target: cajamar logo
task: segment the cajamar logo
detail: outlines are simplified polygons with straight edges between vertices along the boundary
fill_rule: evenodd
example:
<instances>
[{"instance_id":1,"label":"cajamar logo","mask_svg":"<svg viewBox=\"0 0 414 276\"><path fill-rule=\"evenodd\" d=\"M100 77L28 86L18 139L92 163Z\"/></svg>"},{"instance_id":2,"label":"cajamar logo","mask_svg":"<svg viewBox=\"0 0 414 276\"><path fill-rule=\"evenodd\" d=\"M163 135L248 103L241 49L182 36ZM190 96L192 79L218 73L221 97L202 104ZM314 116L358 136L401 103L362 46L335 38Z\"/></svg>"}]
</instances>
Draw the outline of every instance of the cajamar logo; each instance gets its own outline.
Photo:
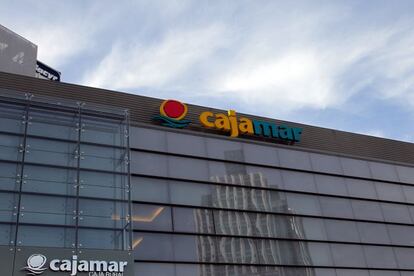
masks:
<instances>
[{"instance_id":1,"label":"cajamar logo","mask_svg":"<svg viewBox=\"0 0 414 276\"><path fill-rule=\"evenodd\" d=\"M183 103L176 100L165 100L160 107L160 115L155 116L154 119L160 121L162 125L174 128L182 128L186 127L190 124L190 120L184 120L184 118L187 114L188 110L187 106Z\"/></svg>"},{"instance_id":2,"label":"cajamar logo","mask_svg":"<svg viewBox=\"0 0 414 276\"><path fill-rule=\"evenodd\" d=\"M32 254L27 260L27 266L23 268L24 270L28 271L27 274L30 275L39 275L43 273L47 268L43 267L46 263L47 259L44 255L40 254Z\"/></svg>"}]
</instances>

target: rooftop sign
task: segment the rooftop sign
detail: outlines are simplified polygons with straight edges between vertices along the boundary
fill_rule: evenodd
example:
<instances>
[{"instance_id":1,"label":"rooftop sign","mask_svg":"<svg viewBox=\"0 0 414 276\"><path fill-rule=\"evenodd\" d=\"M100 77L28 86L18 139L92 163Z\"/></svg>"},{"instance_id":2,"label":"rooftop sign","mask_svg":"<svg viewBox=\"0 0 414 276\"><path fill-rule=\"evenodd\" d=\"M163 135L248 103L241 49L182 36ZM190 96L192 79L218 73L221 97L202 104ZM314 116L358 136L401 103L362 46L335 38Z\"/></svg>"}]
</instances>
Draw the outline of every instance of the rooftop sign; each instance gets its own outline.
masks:
<instances>
[{"instance_id":1,"label":"rooftop sign","mask_svg":"<svg viewBox=\"0 0 414 276\"><path fill-rule=\"evenodd\" d=\"M295 127L291 127L284 125L277 125L272 122L257 120L252 120L246 117L238 117L235 110L230 110L226 113L215 113L208 111L202 112L199 116L200 125L206 128L215 129L229 134L230 137L237 137L241 134L274 138L284 141L291 142L300 142L301 139L302 129ZM187 126L191 123L189 120L184 120L188 110L187 105L175 100L165 100L160 107L160 115L154 117L155 120L161 121L162 125L175 128L183 128Z\"/></svg>"}]
</instances>

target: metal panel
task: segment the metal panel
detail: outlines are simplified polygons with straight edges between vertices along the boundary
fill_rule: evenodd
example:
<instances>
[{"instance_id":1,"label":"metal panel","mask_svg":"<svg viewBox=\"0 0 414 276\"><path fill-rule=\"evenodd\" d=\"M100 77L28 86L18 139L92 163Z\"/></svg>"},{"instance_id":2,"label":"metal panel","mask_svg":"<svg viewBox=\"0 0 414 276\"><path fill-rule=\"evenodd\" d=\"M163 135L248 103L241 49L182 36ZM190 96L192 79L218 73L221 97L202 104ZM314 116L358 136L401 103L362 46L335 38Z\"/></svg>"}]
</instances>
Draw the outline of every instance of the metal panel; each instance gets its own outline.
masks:
<instances>
[{"instance_id":1,"label":"metal panel","mask_svg":"<svg viewBox=\"0 0 414 276\"><path fill-rule=\"evenodd\" d=\"M29 41L0 25L0 71L1 71L30 76L35 76L36 61L37 55L37 46Z\"/></svg>"}]
</instances>

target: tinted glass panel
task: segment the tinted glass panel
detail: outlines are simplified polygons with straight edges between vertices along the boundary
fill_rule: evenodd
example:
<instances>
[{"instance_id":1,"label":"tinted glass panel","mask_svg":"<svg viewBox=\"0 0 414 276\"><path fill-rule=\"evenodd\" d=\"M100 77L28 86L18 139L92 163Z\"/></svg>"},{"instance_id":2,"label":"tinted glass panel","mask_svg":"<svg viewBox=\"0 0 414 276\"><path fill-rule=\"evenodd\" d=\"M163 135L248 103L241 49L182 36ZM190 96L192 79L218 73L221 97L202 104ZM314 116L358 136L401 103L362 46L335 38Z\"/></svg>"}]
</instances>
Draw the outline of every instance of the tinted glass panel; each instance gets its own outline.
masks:
<instances>
[{"instance_id":1,"label":"tinted glass panel","mask_svg":"<svg viewBox=\"0 0 414 276\"><path fill-rule=\"evenodd\" d=\"M78 140L79 128L79 118L76 113L68 113L53 111L55 112L45 112L45 110L32 109L29 114L30 118L30 124L28 128L28 134L57 138L64 139L74 140Z\"/></svg>"},{"instance_id":2,"label":"tinted glass panel","mask_svg":"<svg viewBox=\"0 0 414 276\"><path fill-rule=\"evenodd\" d=\"M384 200L400 202L406 202L401 185L387 183L379 182L375 182L375 184L377 191L379 199Z\"/></svg>"},{"instance_id":3,"label":"tinted glass panel","mask_svg":"<svg viewBox=\"0 0 414 276\"><path fill-rule=\"evenodd\" d=\"M343 173L339 158L335 156L329 155L325 155L313 153L309 153L312 165L313 170L323 172L341 174Z\"/></svg>"},{"instance_id":4,"label":"tinted glass panel","mask_svg":"<svg viewBox=\"0 0 414 276\"><path fill-rule=\"evenodd\" d=\"M73 248L75 244L75 233L74 229L57 227L46 227L30 226L26 226L20 225L18 233L18 245L25 246L55 247Z\"/></svg>"},{"instance_id":5,"label":"tinted glass panel","mask_svg":"<svg viewBox=\"0 0 414 276\"><path fill-rule=\"evenodd\" d=\"M153 129L134 127L130 127L130 133L131 137L130 142L130 147L133 148L147 149L152 150L165 151L167 150L166 143L166 132Z\"/></svg>"},{"instance_id":6,"label":"tinted glass panel","mask_svg":"<svg viewBox=\"0 0 414 276\"><path fill-rule=\"evenodd\" d=\"M150 202L168 203L170 202L169 191L169 185L167 180L154 179L141 177L131 177L132 199L134 200Z\"/></svg>"},{"instance_id":7,"label":"tinted glass panel","mask_svg":"<svg viewBox=\"0 0 414 276\"><path fill-rule=\"evenodd\" d=\"M133 208L132 219L134 228L138 229L147 230L170 231L172 230L171 211L170 207L142 204L134 204ZM175 221L176 219L175 215L174 217Z\"/></svg>"},{"instance_id":8,"label":"tinted glass panel","mask_svg":"<svg viewBox=\"0 0 414 276\"><path fill-rule=\"evenodd\" d=\"M175 207L173 209L174 227L174 231L180 232L203 233L214 233L214 222L212 214L212 211L208 210L201 209L185 208L181 208ZM215 225L216 229L220 229L220 221L215 220ZM220 232L217 230L218 234Z\"/></svg>"},{"instance_id":9,"label":"tinted glass panel","mask_svg":"<svg viewBox=\"0 0 414 276\"><path fill-rule=\"evenodd\" d=\"M20 184L20 179L21 169L20 165L15 164L11 163L4 163L0 162L0 189L3 190L15 190L19 188Z\"/></svg>"},{"instance_id":10,"label":"tinted glass panel","mask_svg":"<svg viewBox=\"0 0 414 276\"><path fill-rule=\"evenodd\" d=\"M381 163L373 162L369 162L369 164L373 177L374 178L383 180L394 181L399 181L399 180L396 169L393 165Z\"/></svg>"},{"instance_id":11,"label":"tinted glass panel","mask_svg":"<svg viewBox=\"0 0 414 276\"><path fill-rule=\"evenodd\" d=\"M343 170L345 175L358 176L360 177L371 178L370 167L369 169L368 163L367 161L355 159L345 158L340 158Z\"/></svg>"}]
</instances>

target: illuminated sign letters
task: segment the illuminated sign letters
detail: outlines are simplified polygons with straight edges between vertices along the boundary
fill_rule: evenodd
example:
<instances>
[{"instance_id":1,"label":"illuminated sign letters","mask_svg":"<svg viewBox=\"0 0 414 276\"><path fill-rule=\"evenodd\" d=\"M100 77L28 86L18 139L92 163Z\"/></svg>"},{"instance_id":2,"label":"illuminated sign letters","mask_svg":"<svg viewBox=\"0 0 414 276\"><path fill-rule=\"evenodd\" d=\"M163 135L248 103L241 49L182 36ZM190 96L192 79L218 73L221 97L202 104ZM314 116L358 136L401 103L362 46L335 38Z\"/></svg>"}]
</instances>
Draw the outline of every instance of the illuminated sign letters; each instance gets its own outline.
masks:
<instances>
[{"instance_id":1,"label":"illuminated sign letters","mask_svg":"<svg viewBox=\"0 0 414 276\"><path fill-rule=\"evenodd\" d=\"M204 127L209 128L217 129L224 132L228 132L231 137L236 137L242 134L261 136L294 142L299 142L301 139L302 129L300 128L289 127L284 125L277 125L274 123L256 120L251 120L245 117L237 118L235 110L230 110L227 115L223 113L214 114L209 111L202 112L199 117L200 122Z\"/></svg>"},{"instance_id":2,"label":"illuminated sign letters","mask_svg":"<svg viewBox=\"0 0 414 276\"><path fill-rule=\"evenodd\" d=\"M215 129L227 133L232 137L238 137L240 134L256 136L260 136L268 138L274 138L282 141L291 142L300 142L302 133L302 128L292 127L284 125L277 125L276 123L258 120L254 120L244 117L238 117L235 110L230 110L226 113L215 113L208 111L202 112L199 116L199 120L202 126L206 128ZM183 128L188 126L191 122L188 120L184 120L188 110L187 105L175 100L165 100L160 107L160 115L155 116L154 119L160 121L162 125L174 128Z\"/></svg>"}]
</instances>

